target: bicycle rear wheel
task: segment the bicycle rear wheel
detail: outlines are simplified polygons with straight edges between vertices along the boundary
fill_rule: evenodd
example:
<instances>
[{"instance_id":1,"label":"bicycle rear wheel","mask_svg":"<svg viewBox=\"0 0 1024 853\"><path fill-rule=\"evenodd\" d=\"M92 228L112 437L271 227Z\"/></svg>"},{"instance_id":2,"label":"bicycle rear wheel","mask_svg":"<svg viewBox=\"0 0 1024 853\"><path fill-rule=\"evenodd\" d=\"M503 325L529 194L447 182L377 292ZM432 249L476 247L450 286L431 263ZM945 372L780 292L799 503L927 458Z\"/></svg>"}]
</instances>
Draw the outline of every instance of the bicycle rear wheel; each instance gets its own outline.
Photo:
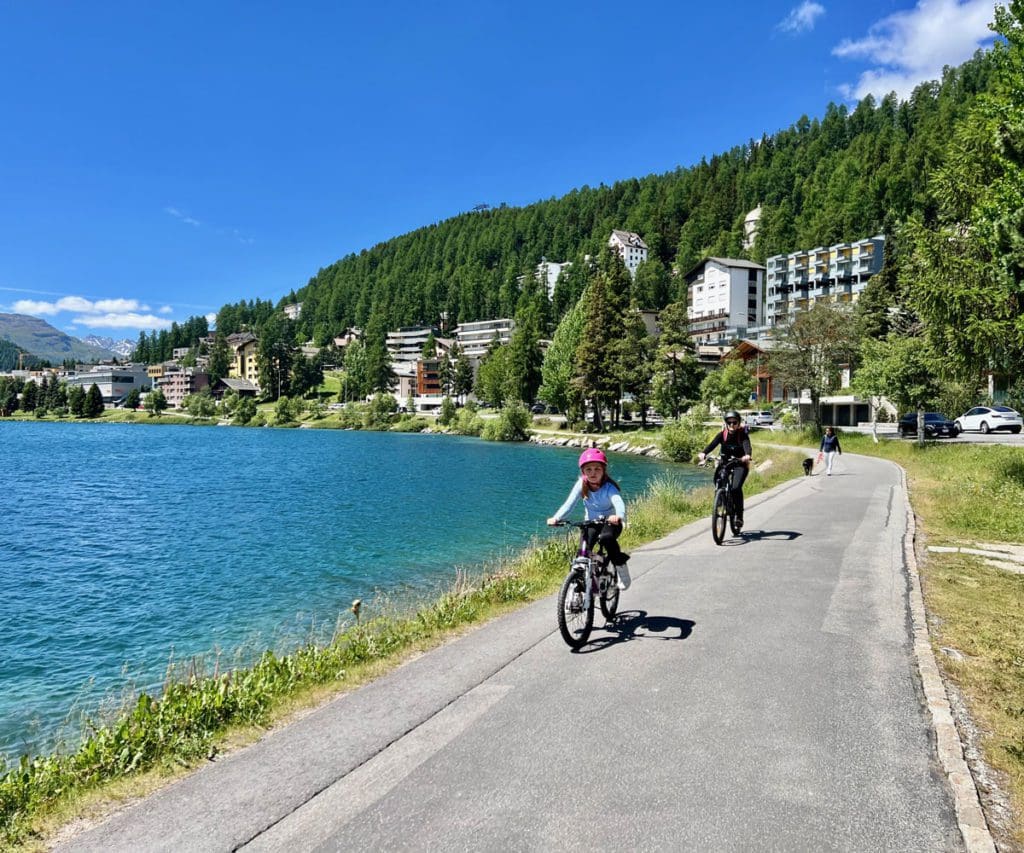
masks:
<instances>
[{"instance_id":1,"label":"bicycle rear wheel","mask_svg":"<svg viewBox=\"0 0 1024 853\"><path fill-rule=\"evenodd\" d=\"M558 626L563 639L571 648L578 649L586 643L592 630L594 615L594 597L590 596L586 603L585 586L588 577L586 573L572 571L567 576L559 592L557 604L557 616Z\"/></svg>"},{"instance_id":2,"label":"bicycle rear wheel","mask_svg":"<svg viewBox=\"0 0 1024 853\"><path fill-rule=\"evenodd\" d=\"M718 489L715 494L712 515L712 533L715 543L721 545L724 539L728 516L727 497L724 490Z\"/></svg>"}]
</instances>

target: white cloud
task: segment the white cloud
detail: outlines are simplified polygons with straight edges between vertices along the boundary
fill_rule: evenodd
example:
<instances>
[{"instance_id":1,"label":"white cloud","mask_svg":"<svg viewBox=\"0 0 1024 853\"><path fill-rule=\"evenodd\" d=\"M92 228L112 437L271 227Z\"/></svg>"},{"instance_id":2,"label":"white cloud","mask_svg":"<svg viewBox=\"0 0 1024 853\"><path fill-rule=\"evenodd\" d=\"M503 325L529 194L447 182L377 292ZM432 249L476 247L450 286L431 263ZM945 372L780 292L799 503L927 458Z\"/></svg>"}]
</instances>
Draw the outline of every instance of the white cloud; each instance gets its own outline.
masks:
<instances>
[{"instance_id":1,"label":"white cloud","mask_svg":"<svg viewBox=\"0 0 1024 853\"><path fill-rule=\"evenodd\" d=\"M205 319L207 320L208 324L212 325L216 323L217 313L215 312L210 312L205 315Z\"/></svg>"},{"instance_id":2,"label":"white cloud","mask_svg":"<svg viewBox=\"0 0 1024 853\"><path fill-rule=\"evenodd\" d=\"M18 300L10 307L16 313L38 316L54 316L64 313L73 313L77 315L67 320L67 326L78 325L90 328L131 329L160 329L170 327L172 321L167 316L157 316L149 312L150 307L136 299L120 298L106 298L93 301L79 296L64 296L54 301ZM160 309L161 314L173 313L173 309L169 306Z\"/></svg>"},{"instance_id":3,"label":"white cloud","mask_svg":"<svg viewBox=\"0 0 1024 853\"><path fill-rule=\"evenodd\" d=\"M186 224L192 225L194 227L201 227L201 222L182 211L172 206L168 206L163 209L166 213Z\"/></svg>"},{"instance_id":4,"label":"white cloud","mask_svg":"<svg viewBox=\"0 0 1024 853\"><path fill-rule=\"evenodd\" d=\"M13 313L31 315L39 315L50 316L59 313L60 309L52 302L29 300L16 300L11 307Z\"/></svg>"},{"instance_id":5,"label":"white cloud","mask_svg":"<svg viewBox=\"0 0 1024 853\"><path fill-rule=\"evenodd\" d=\"M876 67L864 71L856 83L842 85L840 89L847 98L860 99L870 93L879 99L894 90L901 99L908 97L916 86L924 81L941 78L942 68L947 65L955 66L965 61L980 47L992 41L994 35L987 27L993 18L994 2L990 0L920 0L912 10L895 13L873 24L865 37L855 40L846 39L833 49L832 54L840 58L865 60Z\"/></svg>"},{"instance_id":6,"label":"white cloud","mask_svg":"<svg viewBox=\"0 0 1024 853\"><path fill-rule=\"evenodd\" d=\"M71 322L91 328L105 328L120 329L124 328L143 329L162 329L171 327L171 320L151 314L141 314L134 312L128 312L118 313L110 312L105 314L95 315L86 315L75 317Z\"/></svg>"},{"instance_id":7,"label":"white cloud","mask_svg":"<svg viewBox=\"0 0 1024 853\"><path fill-rule=\"evenodd\" d=\"M169 305L164 305L158 309L158 313L165 314L169 314L173 313L173 308Z\"/></svg>"},{"instance_id":8,"label":"white cloud","mask_svg":"<svg viewBox=\"0 0 1024 853\"><path fill-rule=\"evenodd\" d=\"M813 29L817 19L825 13L825 7L818 3L811 0L804 0L801 5L792 9L784 20L778 24L778 28L785 32L799 33Z\"/></svg>"},{"instance_id":9,"label":"white cloud","mask_svg":"<svg viewBox=\"0 0 1024 853\"><path fill-rule=\"evenodd\" d=\"M104 299L96 301L93 305L93 311L98 312L112 312L117 313L121 312L146 311L150 310L149 306L140 303L134 299Z\"/></svg>"}]
</instances>

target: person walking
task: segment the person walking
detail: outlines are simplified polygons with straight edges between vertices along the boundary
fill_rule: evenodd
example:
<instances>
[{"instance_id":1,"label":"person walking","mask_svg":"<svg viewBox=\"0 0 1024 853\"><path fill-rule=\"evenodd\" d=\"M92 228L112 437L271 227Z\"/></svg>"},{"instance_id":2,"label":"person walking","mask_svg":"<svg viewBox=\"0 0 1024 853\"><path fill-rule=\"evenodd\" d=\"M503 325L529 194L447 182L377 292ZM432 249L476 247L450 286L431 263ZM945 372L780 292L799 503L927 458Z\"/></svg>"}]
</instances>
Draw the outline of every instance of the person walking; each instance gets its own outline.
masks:
<instances>
[{"instance_id":1,"label":"person walking","mask_svg":"<svg viewBox=\"0 0 1024 853\"><path fill-rule=\"evenodd\" d=\"M838 437L835 433L832 426L827 426L824 434L821 440L819 455L823 454L825 459L826 467L826 475L831 476L832 472L833 462L836 455L842 453Z\"/></svg>"}]
</instances>

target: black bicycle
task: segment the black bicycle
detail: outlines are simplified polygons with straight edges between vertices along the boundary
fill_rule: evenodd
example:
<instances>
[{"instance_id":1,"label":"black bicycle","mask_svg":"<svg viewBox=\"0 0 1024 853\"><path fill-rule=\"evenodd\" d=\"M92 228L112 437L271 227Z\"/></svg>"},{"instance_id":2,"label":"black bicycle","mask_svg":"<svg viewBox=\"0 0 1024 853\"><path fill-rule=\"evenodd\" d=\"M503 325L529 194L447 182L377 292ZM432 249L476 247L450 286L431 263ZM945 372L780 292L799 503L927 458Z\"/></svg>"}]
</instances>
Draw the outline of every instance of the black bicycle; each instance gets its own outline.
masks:
<instances>
[{"instance_id":1,"label":"black bicycle","mask_svg":"<svg viewBox=\"0 0 1024 853\"><path fill-rule=\"evenodd\" d=\"M615 566L610 563L602 545L598 542L592 553L588 547L588 531L598 532L605 523L604 518L579 522L559 522L580 529L580 539L577 551L571 562L569 571L558 594L557 609L557 623L564 641L572 648L579 649L587 642L593 626L595 597L599 602L602 614L609 620L615 617L619 601L618 574Z\"/></svg>"},{"instance_id":2,"label":"black bicycle","mask_svg":"<svg viewBox=\"0 0 1024 853\"><path fill-rule=\"evenodd\" d=\"M715 492L712 510L712 535L716 544L720 545L724 542L727 520L733 534L738 536L742 528L734 503L731 487L732 470L737 466L743 464L739 459L724 459L720 457L706 457L704 465L708 462L714 462L716 466L714 473Z\"/></svg>"}]
</instances>

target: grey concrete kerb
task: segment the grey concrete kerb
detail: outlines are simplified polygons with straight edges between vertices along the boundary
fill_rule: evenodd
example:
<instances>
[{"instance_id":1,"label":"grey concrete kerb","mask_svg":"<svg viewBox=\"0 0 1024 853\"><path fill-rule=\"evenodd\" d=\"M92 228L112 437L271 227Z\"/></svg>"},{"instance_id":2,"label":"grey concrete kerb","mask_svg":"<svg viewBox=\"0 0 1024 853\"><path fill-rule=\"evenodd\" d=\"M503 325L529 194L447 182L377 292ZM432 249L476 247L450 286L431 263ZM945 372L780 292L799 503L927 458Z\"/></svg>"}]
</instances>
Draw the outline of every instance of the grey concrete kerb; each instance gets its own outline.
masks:
<instances>
[{"instance_id":1,"label":"grey concrete kerb","mask_svg":"<svg viewBox=\"0 0 1024 853\"><path fill-rule=\"evenodd\" d=\"M936 736L937 753L953 793L958 824L968 851L972 853L995 853L996 849L983 812L974 779L964 757L964 751L930 641L915 549L916 535L916 520L910 505L906 471L900 466L907 523L907 534L904 541L904 555L910 582L910 606L914 637L914 648L926 698Z\"/></svg>"}]
</instances>

